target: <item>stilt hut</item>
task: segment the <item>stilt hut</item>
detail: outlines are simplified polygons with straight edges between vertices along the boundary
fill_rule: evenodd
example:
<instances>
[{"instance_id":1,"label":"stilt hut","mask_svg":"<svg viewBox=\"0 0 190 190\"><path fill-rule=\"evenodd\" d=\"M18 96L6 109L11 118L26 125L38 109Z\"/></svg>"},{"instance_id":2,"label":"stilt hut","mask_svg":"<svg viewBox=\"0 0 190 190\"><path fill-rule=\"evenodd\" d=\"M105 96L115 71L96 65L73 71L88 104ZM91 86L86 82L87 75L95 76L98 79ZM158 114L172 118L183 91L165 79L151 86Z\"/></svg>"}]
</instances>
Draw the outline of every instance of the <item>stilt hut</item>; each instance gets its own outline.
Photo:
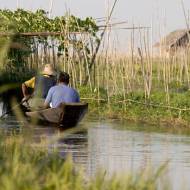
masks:
<instances>
[{"instance_id":1,"label":"stilt hut","mask_svg":"<svg viewBox=\"0 0 190 190\"><path fill-rule=\"evenodd\" d=\"M157 43L153 46L157 49L158 52L162 54L166 53L167 54L172 55L179 52L186 50L190 45L190 30L185 29L182 29L171 32L169 35L168 35L164 37L160 40L161 41Z\"/></svg>"}]
</instances>

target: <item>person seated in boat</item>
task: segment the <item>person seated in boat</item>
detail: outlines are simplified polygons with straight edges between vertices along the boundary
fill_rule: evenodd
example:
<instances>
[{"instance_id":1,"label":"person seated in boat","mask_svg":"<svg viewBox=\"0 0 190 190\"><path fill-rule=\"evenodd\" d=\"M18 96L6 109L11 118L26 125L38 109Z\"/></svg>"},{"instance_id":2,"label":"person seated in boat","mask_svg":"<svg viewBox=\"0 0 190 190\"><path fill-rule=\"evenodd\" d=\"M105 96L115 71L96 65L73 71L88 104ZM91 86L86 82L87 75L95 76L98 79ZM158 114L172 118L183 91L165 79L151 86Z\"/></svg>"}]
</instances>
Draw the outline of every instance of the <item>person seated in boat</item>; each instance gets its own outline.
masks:
<instances>
[{"instance_id":1,"label":"person seated in boat","mask_svg":"<svg viewBox=\"0 0 190 190\"><path fill-rule=\"evenodd\" d=\"M56 86L52 87L51 87L45 100L44 107L46 108L50 107L50 105L51 103L51 107L54 108L58 107L61 103L69 103L80 102L80 98L78 92L73 88L68 86L70 77L68 73L64 72L60 72L58 78L58 83Z\"/></svg>"},{"instance_id":2,"label":"person seated in boat","mask_svg":"<svg viewBox=\"0 0 190 190\"><path fill-rule=\"evenodd\" d=\"M50 64L45 64L42 71L39 75L36 76L31 78L30 80L26 81L22 84L22 92L24 97L22 100L22 102L24 102L28 101L28 104L30 107L43 106L44 102L44 100L46 97L50 88L55 85L56 85L56 75L52 65ZM29 91L29 89L33 89L33 91L32 95L28 93Z\"/></svg>"}]
</instances>

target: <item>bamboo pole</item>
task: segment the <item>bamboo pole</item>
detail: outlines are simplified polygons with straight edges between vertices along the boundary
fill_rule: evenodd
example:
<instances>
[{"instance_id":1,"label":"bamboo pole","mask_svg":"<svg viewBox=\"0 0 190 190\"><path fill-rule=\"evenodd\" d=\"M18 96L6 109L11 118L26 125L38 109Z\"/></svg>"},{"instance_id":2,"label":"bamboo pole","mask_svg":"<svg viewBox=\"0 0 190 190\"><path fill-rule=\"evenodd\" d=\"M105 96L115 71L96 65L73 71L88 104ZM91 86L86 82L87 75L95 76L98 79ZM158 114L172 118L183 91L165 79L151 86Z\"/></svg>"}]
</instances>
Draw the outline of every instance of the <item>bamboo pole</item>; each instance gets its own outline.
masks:
<instances>
[{"instance_id":1,"label":"bamboo pole","mask_svg":"<svg viewBox=\"0 0 190 190\"><path fill-rule=\"evenodd\" d=\"M107 27L111 18L116 5L118 1L119 0L114 0L113 6L112 7L109 13L107 18L105 27L103 31L100 36L100 39L95 49L95 51L91 59L89 66L89 72L91 72L91 69L94 63L95 63L96 57L102 41L104 37L105 32L106 32L108 27ZM84 82L85 85L88 81L88 78L91 76L87 76Z\"/></svg>"}]
</instances>

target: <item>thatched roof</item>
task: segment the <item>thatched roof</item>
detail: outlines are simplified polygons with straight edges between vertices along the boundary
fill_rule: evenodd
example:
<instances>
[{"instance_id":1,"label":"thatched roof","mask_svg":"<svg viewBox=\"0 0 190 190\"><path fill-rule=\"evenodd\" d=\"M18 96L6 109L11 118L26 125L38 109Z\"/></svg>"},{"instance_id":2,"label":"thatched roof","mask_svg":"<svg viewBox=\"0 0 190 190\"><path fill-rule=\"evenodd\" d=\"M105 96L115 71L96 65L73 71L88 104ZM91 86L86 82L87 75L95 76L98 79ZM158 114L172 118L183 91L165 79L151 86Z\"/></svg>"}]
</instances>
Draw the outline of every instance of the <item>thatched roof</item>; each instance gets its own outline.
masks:
<instances>
[{"instance_id":1,"label":"thatched roof","mask_svg":"<svg viewBox=\"0 0 190 190\"><path fill-rule=\"evenodd\" d=\"M179 44L179 41L183 38L187 36L188 38L187 32L188 34L188 30L186 29L179 29L181 30L177 30L172 32L168 35L164 37L159 41L161 42L157 42L154 46L155 47L161 47L159 46L165 47L169 47L167 48L175 46L175 44ZM189 32L190 34L190 31Z\"/></svg>"}]
</instances>

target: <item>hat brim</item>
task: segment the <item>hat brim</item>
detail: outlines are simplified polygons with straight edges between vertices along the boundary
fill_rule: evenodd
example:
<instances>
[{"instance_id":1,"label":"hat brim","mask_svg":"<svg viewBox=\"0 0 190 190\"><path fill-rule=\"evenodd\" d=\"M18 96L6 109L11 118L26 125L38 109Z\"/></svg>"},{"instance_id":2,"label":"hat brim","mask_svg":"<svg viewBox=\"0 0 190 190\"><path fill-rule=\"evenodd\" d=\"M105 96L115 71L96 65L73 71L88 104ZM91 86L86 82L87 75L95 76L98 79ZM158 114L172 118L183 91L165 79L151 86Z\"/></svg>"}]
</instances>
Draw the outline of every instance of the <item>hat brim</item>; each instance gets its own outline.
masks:
<instances>
[{"instance_id":1,"label":"hat brim","mask_svg":"<svg viewBox=\"0 0 190 190\"><path fill-rule=\"evenodd\" d=\"M52 72L43 71L42 74L46 75L50 75L55 76L57 74L55 72L51 71Z\"/></svg>"}]
</instances>

